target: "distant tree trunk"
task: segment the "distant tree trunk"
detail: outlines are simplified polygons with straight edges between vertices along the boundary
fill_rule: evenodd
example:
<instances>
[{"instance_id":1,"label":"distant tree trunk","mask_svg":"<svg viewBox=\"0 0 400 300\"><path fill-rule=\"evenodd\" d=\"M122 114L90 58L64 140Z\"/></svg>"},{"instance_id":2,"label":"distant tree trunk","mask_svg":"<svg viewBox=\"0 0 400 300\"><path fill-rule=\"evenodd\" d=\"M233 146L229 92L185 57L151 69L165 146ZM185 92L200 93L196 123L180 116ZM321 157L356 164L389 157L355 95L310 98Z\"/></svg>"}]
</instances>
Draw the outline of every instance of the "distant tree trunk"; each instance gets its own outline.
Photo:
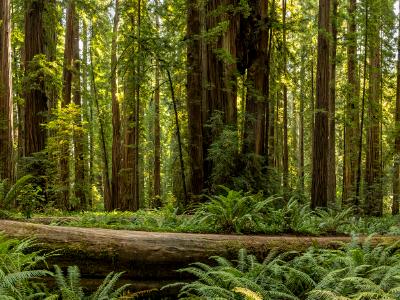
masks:
<instances>
[{"instance_id":1,"label":"distant tree trunk","mask_svg":"<svg viewBox=\"0 0 400 300\"><path fill-rule=\"evenodd\" d=\"M399 214L400 189L400 35L398 37L397 62L397 77L396 100L395 125L394 163L393 182L393 197L392 210L392 214L395 215ZM398 19L398 23L399 21L398 28L400 34L400 17L400 15ZM399 9L400 7L400 1L399 3Z\"/></svg>"},{"instance_id":2,"label":"distant tree trunk","mask_svg":"<svg viewBox=\"0 0 400 300\"><path fill-rule=\"evenodd\" d=\"M358 149L357 142L359 138L358 134L359 130L359 85L357 73L357 57L356 16L357 3L356 0L349 0L348 14L349 12L347 39L347 78L349 86L347 97L345 112L345 134L344 141L345 145L344 150L344 163L343 186L343 196L342 200L344 204L351 205L355 205L357 169L357 163Z\"/></svg>"},{"instance_id":3,"label":"distant tree trunk","mask_svg":"<svg viewBox=\"0 0 400 300\"><path fill-rule=\"evenodd\" d=\"M366 165L366 169L365 178L366 182L365 197L366 213L370 215L381 216L383 212L382 177L382 170L380 150L380 123L379 119L380 111L380 91L381 87L380 82L381 71L380 44L379 7L379 3L374 2L371 8L371 20L368 32L370 36L368 48L369 48L369 82L368 105L368 115Z\"/></svg>"},{"instance_id":4,"label":"distant tree trunk","mask_svg":"<svg viewBox=\"0 0 400 300\"><path fill-rule=\"evenodd\" d=\"M286 0L282 0L282 8L283 44L282 46L283 50L283 74L284 78L283 89L283 146L283 186L285 198L287 202L287 198L289 186L289 162L288 139L288 91L286 83L287 75L287 42L286 19L286 13L287 15L286 6Z\"/></svg>"},{"instance_id":5,"label":"distant tree trunk","mask_svg":"<svg viewBox=\"0 0 400 300\"><path fill-rule=\"evenodd\" d=\"M362 161L363 139L364 124L365 114L365 105L366 91L367 69L368 43L369 39L368 37L369 23L369 6L368 1L366 1L365 12L364 48L363 69L363 84L362 91L361 112L360 121L358 150L357 165L356 191L355 204L358 209L360 199L361 177L362 166L361 165Z\"/></svg>"},{"instance_id":6,"label":"distant tree trunk","mask_svg":"<svg viewBox=\"0 0 400 300\"><path fill-rule=\"evenodd\" d=\"M319 142L313 142L313 159L312 182L311 207L314 209L318 207L327 207L328 198L328 154L326 148L322 145L328 145L329 139L329 98L330 78L329 73L330 63L329 56L330 58L329 37L327 34L330 28L330 0L319 0L318 37L318 55L317 78L317 96L315 118L315 125L313 134L314 140Z\"/></svg>"},{"instance_id":7,"label":"distant tree trunk","mask_svg":"<svg viewBox=\"0 0 400 300\"><path fill-rule=\"evenodd\" d=\"M120 199L120 174L122 157L121 138L121 126L120 107L117 95L118 91L117 74L118 74L117 59L118 25L119 27L119 0L115 0L114 13L114 19L112 43L111 56L111 85L112 107L112 121L113 131L112 154L112 177L111 181L112 191L112 199L109 204L109 206L104 208L108 211L115 209L121 209L122 207Z\"/></svg>"},{"instance_id":8,"label":"distant tree trunk","mask_svg":"<svg viewBox=\"0 0 400 300\"><path fill-rule=\"evenodd\" d=\"M154 205L154 207L159 207L162 205L161 198L161 180L160 176L161 170L161 151L160 134L161 130L160 123L160 65L159 60L160 59L156 58L155 83L154 108L154 153L153 190L152 196ZM159 34L160 27L160 23L158 11L156 13L156 26L157 34ZM155 2L157 9L159 6L159 1L157 0Z\"/></svg>"},{"instance_id":9,"label":"distant tree trunk","mask_svg":"<svg viewBox=\"0 0 400 300\"><path fill-rule=\"evenodd\" d=\"M11 58L11 28L10 5L10 0L3 0L0 4L0 84L0 180L7 179L13 181L14 168L13 145L13 110L12 87Z\"/></svg>"},{"instance_id":10,"label":"distant tree trunk","mask_svg":"<svg viewBox=\"0 0 400 300\"><path fill-rule=\"evenodd\" d=\"M183 155L183 149L182 145L180 129L179 120L178 116L177 103L174 90L172 78L169 70L167 70L168 79L169 83L170 91L173 104L175 118L175 122L176 132L178 142L179 156L182 186L183 187L184 199L183 206L185 207L188 203L188 196L186 186L185 168L184 164Z\"/></svg>"},{"instance_id":11,"label":"distant tree trunk","mask_svg":"<svg viewBox=\"0 0 400 300\"><path fill-rule=\"evenodd\" d=\"M190 174L190 186L191 200L195 202L195 197L202 193L205 179L204 166L203 131L202 113L203 109L202 104L202 65L201 54L200 31L201 27L200 16L200 11L196 1L187 0L188 11L187 18L187 34L188 38L187 61L187 99L188 115L189 137Z\"/></svg>"},{"instance_id":12,"label":"distant tree trunk","mask_svg":"<svg viewBox=\"0 0 400 300\"><path fill-rule=\"evenodd\" d=\"M138 45L137 43L138 50L137 54L138 58L136 66L136 76L135 80L136 82L135 86L136 100L136 109L135 140L135 147L134 145L135 153L135 167L134 169L136 173L135 176L136 180L135 181L134 200L129 206L129 211L137 211L140 207L141 184L140 183L140 164L141 166L140 157L140 127L141 105L140 101L141 85L141 74L142 70L141 65L141 8L142 4L141 0L137 0L137 29Z\"/></svg>"},{"instance_id":13,"label":"distant tree trunk","mask_svg":"<svg viewBox=\"0 0 400 300\"><path fill-rule=\"evenodd\" d=\"M41 125L46 122L46 118L48 110L48 100L44 88L44 79L39 77L34 79L37 88L27 88L25 91L25 120L24 124L25 128L25 155L29 156L45 149L46 143L46 129ZM24 50L25 54L24 63L26 76L36 71L35 65L31 63L36 55L45 54L45 36L43 18L45 5L48 5L48 0L34 0L32 1L25 1L25 31Z\"/></svg>"},{"instance_id":14,"label":"distant tree trunk","mask_svg":"<svg viewBox=\"0 0 400 300\"><path fill-rule=\"evenodd\" d=\"M92 51L92 43L91 41L89 51L89 56L91 71L91 84L94 101L95 106L99 124L100 146L102 154L103 168L103 174L104 196L104 207L108 207L112 197L111 192L111 180L109 172L109 162L107 148L106 140L105 127L104 120L101 112L100 107L96 82L94 63L94 59ZM94 34L93 25L91 29L91 40L93 40ZM93 116L92 118L92 122L94 122ZM92 152L94 149L91 149Z\"/></svg>"},{"instance_id":15,"label":"distant tree trunk","mask_svg":"<svg viewBox=\"0 0 400 300\"><path fill-rule=\"evenodd\" d=\"M90 145L93 141L93 137L91 134L92 129L91 114L92 99L89 95L88 84L88 34L87 23L85 19L82 19L82 85L82 104L84 113L83 114L83 119L86 124L84 128L86 132L84 138L84 156L85 180L85 184L87 188L87 204L88 208L92 208L92 192L91 190L93 182L91 174L92 174L92 164L91 162L92 158L90 149L91 149Z\"/></svg>"},{"instance_id":16,"label":"distant tree trunk","mask_svg":"<svg viewBox=\"0 0 400 300\"><path fill-rule=\"evenodd\" d=\"M63 93L62 108L66 107L71 103L72 91L73 63L74 38L75 4L74 0L69 0L66 15L66 24L65 43L64 54L63 77ZM59 207L66 210L69 209L69 157L70 153L69 144L69 140L61 144L60 171L60 181L62 189Z\"/></svg>"},{"instance_id":17,"label":"distant tree trunk","mask_svg":"<svg viewBox=\"0 0 400 300\"><path fill-rule=\"evenodd\" d=\"M329 105L329 134L328 157L328 202L334 205L336 202L336 134L336 123L335 119L336 115L336 63L337 43L338 25L337 27L338 9L338 0L332 0L331 4L332 6L331 31L332 39L330 45L330 82Z\"/></svg>"},{"instance_id":18,"label":"distant tree trunk","mask_svg":"<svg viewBox=\"0 0 400 300\"><path fill-rule=\"evenodd\" d=\"M305 97L306 97L305 92L305 63L306 55L305 48L302 48L301 58L300 75L300 102L299 125L299 158L298 169L299 183L300 191L304 193L304 185L305 187L304 178L304 122L304 115L305 109L304 111Z\"/></svg>"},{"instance_id":19,"label":"distant tree trunk","mask_svg":"<svg viewBox=\"0 0 400 300\"><path fill-rule=\"evenodd\" d=\"M74 13L74 23L73 54L74 58L73 81L73 102L79 109L79 114L76 121L77 129L78 129L74 134L74 143L75 165L75 180L74 184L75 188L75 197L80 200L79 207L81 209L87 209L87 202L85 190L86 181L84 155L84 136L82 122L82 110L85 109L82 105L81 82L81 65L79 43L80 39L79 28L79 19L78 14Z\"/></svg>"}]
</instances>

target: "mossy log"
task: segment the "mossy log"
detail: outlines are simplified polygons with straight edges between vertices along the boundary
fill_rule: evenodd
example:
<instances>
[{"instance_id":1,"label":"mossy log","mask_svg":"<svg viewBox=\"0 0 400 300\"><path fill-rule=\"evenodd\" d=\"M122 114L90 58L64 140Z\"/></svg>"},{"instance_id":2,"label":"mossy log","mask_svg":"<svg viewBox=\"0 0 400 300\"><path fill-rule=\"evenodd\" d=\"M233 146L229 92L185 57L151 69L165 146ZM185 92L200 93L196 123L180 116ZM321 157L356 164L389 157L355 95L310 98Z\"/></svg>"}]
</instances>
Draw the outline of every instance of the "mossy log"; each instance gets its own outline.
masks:
<instances>
[{"instance_id":1,"label":"mossy log","mask_svg":"<svg viewBox=\"0 0 400 300\"><path fill-rule=\"evenodd\" d=\"M292 236L264 236L170 233L143 232L122 230L52 226L5 220L0 220L0 229L7 237L19 238L35 237L44 249L60 251L59 255L50 259L49 263L57 264L61 266L78 265L84 278L101 278L112 271L126 271L124 278L135 281L141 290L146 286L146 282L151 282L148 287L155 288L164 283L182 280L182 274L176 272L176 270L197 261L207 262L210 257L216 255L231 258L235 258L240 248L246 248L261 259L272 249L278 249L282 251L294 250L301 251L305 250L311 246L316 246L324 248L336 248L343 243L351 242L351 238L346 236L324 237ZM396 241L397 237L373 237L371 243L390 243Z\"/></svg>"}]
</instances>

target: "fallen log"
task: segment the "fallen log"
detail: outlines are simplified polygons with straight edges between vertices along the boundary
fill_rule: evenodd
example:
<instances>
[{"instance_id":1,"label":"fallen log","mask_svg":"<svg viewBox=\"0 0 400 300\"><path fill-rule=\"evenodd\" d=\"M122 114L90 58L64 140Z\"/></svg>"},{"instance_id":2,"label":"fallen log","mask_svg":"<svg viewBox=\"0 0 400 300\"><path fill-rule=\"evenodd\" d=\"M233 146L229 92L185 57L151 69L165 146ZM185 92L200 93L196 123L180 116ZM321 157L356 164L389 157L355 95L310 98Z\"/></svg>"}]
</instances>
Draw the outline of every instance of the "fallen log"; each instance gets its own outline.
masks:
<instances>
[{"instance_id":1,"label":"fallen log","mask_svg":"<svg viewBox=\"0 0 400 300\"><path fill-rule=\"evenodd\" d=\"M278 249L282 251L294 250L301 251L305 250L311 246L317 246L323 248L336 248L343 243L351 242L351 238L346 236L324 237L296 236L264 236L170 233L143 232L122 230L52 226L5 220L0 220L0 229L7 237L18 238L35 237L44 249L59 251L59 255L51 258L49 263L62 266L79 265L83 277L89 279L102 278L112 271L125 271L124 279L133 280L142 289L146 289L146 281L151 289L158 288L165 282L171 282L185 279L176 270L196 261L207 262L210 257L217 255L235 259L240 248L247 248L249 252L254 254L261 259L266 256L271 249ZM378 236L372 238L371 243L393 243L399 237L386 237ZM360 241L366 238L361 237Z\"/></svg>"}]
</instances>

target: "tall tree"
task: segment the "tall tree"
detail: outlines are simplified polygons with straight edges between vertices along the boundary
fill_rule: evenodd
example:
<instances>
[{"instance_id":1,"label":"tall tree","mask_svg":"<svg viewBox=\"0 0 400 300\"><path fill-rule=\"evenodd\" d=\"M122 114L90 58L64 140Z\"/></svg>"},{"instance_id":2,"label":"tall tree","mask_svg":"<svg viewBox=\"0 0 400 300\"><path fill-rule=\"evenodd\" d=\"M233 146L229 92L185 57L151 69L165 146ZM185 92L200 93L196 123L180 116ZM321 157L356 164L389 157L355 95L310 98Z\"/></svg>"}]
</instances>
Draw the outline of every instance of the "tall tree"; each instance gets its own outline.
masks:
<instances>
[{"instance_id":1,"label":"tall tree","mask_svg":"<svg viewBox=\"0 0 400 300\"><path fill-rule=\"evenodd\" d=\"M86 180L86 175L84 157L84 135L82 123L82 110L85 109L82 105L81 78L81 64L79 44L80 40L79 21L78 13L74 13L73 47L73 101L79 110L79 113L76 120L77 129L74 133L74 148L75 160L74 164L75 170L75 180L74 184L75 188L75 197L80 201L79 205L81 209L87 209L87 202L85 190Z\"/></svg>"},{"instance_id":2,"label":"tall tree","mask_svg":"<svg viewBox=\"0 0 400 300\"><path fill-rule=\"evenodd\" d=\"M161 200L161 175L160 177L161 169L161 146L160 135L161 131L160 122L160 65L159 58L156 56L155 81L154 109L154 165L153 176L154 180L153 187L153 199L155 207L159 207L162 205ZM159 8L159 1L157 0L155 2L157 11L156 12L156 28L157 34L159 34L160 28L160 19L158 10Z\"/></svg>"},{"instance_id":3,"label":"tall tree","mask_svg":"<svg viewBox=\"0 0 400 300\"><path fill-rule=\"evenodd\" d=\"M46 118L48 110L48 99L45 90L43 77L39 76L29 77L32 81L24 91L25 103L25 117L24 124L25 146L25 155L29 156L45 149L46 143L46 131L42 124L46 123ZM43 21L45 5L49 6L49 0L34 0L30 1L25 1L25 18L24 57L25 76L34 75L40 66L34 59L40 59L40 55L45 55L45 26Z\"/></svg>"},{"instance_id":4,"label":"tall tree","mask_svg":"<svg viewBox=\"0 0 400 300\"><path fill-rule=\"evenodd\" d=\"M346 119L344 126L344 162L343 185L343 195L342 200L344 204L355 205L357 170L358 145L359 135L358 137L359 127L359 82L357 74L357 24L356 20L357 0L349 0L348 9L347 36L347 71L348 91L346 99L345 115Z\"/></svg>"},{"instance_id":5,"label":"tall tree","mask_svg":"<svg viewBox=\"0 0 400 300\"><path fill-rule=\"evenodd\" d=\"M7 179L12 180L13 178L13 128L13 107L12 90L11 57L11 30L10 7L10 0L3 0L0 4L0 83L0 179Z\"/></svg>"},{"instance_id":6,"label":"tall tree","mask_svg":"<svg viewBox=\"0 0 400 300\"><path fill-rule=\"evenodd\" d=\"M375 1L368 1L370 5L370 19L368 31L369 37L368 52L369 50L369 85L367 109L368 116L367 133L366 162L365 179L366 183L365 198L366 213L372 215L382 215L383 211L382 186L382 170L380 150L380 112L381 78L381 52L380 29L380 3Z\"/></svg>"},{"instance_id":7,"label":"tall tree","mask_svg":"<svg viewBox=\"0 0 400 300\"><path fill-rule=\"evenodd\" d=\"M318 51L317 74L317 93L315 117L315 124L313 132L313 155L311 203L311 207L314 209L318 207L326 207L328 202L328 155L326 147L323 145L328 145L329 139L329 100L330 78L330 52L329 43L330 17L330 0L319 0L318 35Z\"/></svg>"},{"instance_id":8,"label":"tall tree","mask_svg":"<svg viewBox=\"0 0 400 300\"><path fill-rule=\"evenodd\" d=\"M200 83L202 82L202 71L201 48L200 35L201 31L200 14L200 9L197 1L187 0L187 6L188 10L187 17L187 34L188 38L187 61L187 102L188 112L189 138L190 170L190 191L193 196L200 195L202 192L205 179L204 164L204 158L202 119L202 87Z\"/></svg>"},{"instance_id":9,"label":"tall tree","mask_svg":"<svg viewBox=\"0 0 400 300\"><path fill-rule=\"evenodd\" d=\"M69 0L66 15L66 28L65 41L64 54L63 77L63 92L62 107L64 108L71 104L72 94L73 61L74 55L74 34L75 2L74 0ZM60 179L62 187L62 191L59 206L64 209L69 209L69 188L70 184L69 179L70 175L69 169L70 141L66 139L61 146L62 148L60 160Z\"/></svg>"},{"instance_id":10,"label":"tall tree","mask_svg":"<svg viewBox=\"0 0 400 300\"><path fill-rule=\"evenodd\" d=\"M117 63L117 45L118 37L119 15L119 0L115 0L114 11L114 17L113 32L111 52L111 85L112 107L113 142L112 145L112 178L111 182L112 188L112 200L109 207L105 209L109 211L117 208L121 208L120 197L121 188L120 185L120 176L122 152L121 143L121 126L120 107L118 99L118 89L117 76L118 72Z\"/></svg>"},{"instance_id":11,"label":"tall tree","mask_svg":"<svg viewBox=\"0 0 400 300\"><path fill-rule=\"evenodd\" d=\"M338 21L338 0L332 0L331 3L332 6L331 11L331 37L332 35L330 46L330 80L329 103L329 134L328 157L328 201L334 205L336 201L336 119L336 69L337 61L336 63L337 49Z\"/></svg>"},{"instance_id":12,"label":"tall tree","mask_svg":"<svg viewBox=\"0 0 400 300\"><path fill-rule=\"evenodd\" d=\"M265 156L268 152L266 148L268 139L268 135L265 124L269 116L266 116L267 96L268 95L266 82L269 76L267 73L267 67L269 36L269 32L267 23L268 19L268 1L260 1L256 2L252 2L252 12L248 20L244 19L241 24L241 37L244 36L242 32L246 32L251 35L244 35L249 47L248 49L242 49L239 57L243 56L248 58L248 61L242 59L242 64L247 65L247 75L248 81L247 88L246 111L246 125L245 132L244 153L253 153L257 155Z\"/></svg>"},{"instance_id":13,"label":"tall tree","mask_svg":"<svg viewBox=\"0 0 400 300\"><path fill-rule=\"evenodd\" d=\"M399 214L400 189L400 14L399 12L398 20L398 31L399 33L397 43L397 76L396 99L395 124L395 134L394 157L394 161L393 184L393 193L392 214L395 215ZM399 10L400 12L400 1L399 3Z\"/></svg>"},{"instance_id":14,"label":"tall tree","mask_svg":"<svg viewBox=\"0 0 400 300\"><path fill-rule=\"evenodd\" d=\"M283 85L283 145L283 187L285 195L287 195L289 186L289 161L288 138L288 90L286 82L287 78L287 35L286 22L287 8L286 10L287 4L286 0L282 0L282 10L283 34L282 32L283 38L283 43L282 47L283 57L283 78L284 76Z\"/></svg>"}]
</instances>

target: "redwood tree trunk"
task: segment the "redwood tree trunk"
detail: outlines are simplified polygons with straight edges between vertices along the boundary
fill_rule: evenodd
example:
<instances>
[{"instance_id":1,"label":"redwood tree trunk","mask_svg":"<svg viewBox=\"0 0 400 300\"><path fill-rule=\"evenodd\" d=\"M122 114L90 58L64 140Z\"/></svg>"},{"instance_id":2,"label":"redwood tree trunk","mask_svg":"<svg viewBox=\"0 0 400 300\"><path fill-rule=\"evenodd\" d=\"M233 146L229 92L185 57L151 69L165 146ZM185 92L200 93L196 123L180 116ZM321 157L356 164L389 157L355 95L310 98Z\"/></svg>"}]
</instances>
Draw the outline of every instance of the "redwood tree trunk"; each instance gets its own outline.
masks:
<instances>
[{"instance_id":1,"label":"redwood tree trunk","mask_svg":"<svg viewBox=\"0 0 400 300\"><path fill-rule=\"evenodd\" d=\"M119 15L119 0L115 0L115 10L112 42L111 57L111 84L112 106L112 120L113 132L112 155L112 178L111 182L112 188L112 200L109 204L109 206L105 208L108 212L116 208L120 209L122 208L120 198L120 175L122 155L121 140L121 128L120 105L117 96L118 92L117 77L118 72L117 63L117 43L118 37Z\"/></svg>"},{"instance_id":2,"label":"redwood tree trunk","mask_svg":"<svg viewBox=\"0 0 400 300\"><path fill-rule=\"evenodd\" d=\"M289 187L289 161L288 138L288 89L286 84L287 74L287 53L286 49L287 45L286 17L286 0L282 0L282 8L283 30L283 74L284 78L283 89L283 159L282 157L283 165L283 191L285 196L285 200L287 200L287 195Z\"/></svg>"},{"instance_id":3,"label":"redwood tree trunk","mask_svg":"<svg viewBox=\"0 0 400 300\"><path fill-rule=\"evenodd\" d=\"M348 12L349 14L347 40L347 78L349 87L348 90L345 112L346 117L344 139L345 146L344 149L344 163L343 186L343 196L342 200L344 204L355 205L357 169L358 145L359 135L359 83L357 73L357 57L356 16L357 3L356 0L349 0L349 5Z\"/></svg>"},{"instance_id":4,"label":"redwood tree trunk","mask_svg":"<svg viewBox=\"0 0 400 300\"><path fill-rule=\"evenodd\" d=\"M73 60L74 52L73 54L74 46L74 31L75 5L74 0L70 0L68 4L66 15L66 25L65 42L64 55L63 78L63 93L62 108L67 107L71 102L72 94ZM70 153L69 144L70 140L65 140L61 146L60 169L60 181L62 189L59 207L63 209L69 209L69 157Z\"/></svg>"},{"instance_id":5,"label":"redwood tree trunk","mask_svg":"<svg viewBox=\"0 0 400 300\"><path fill-rule=\"evenodd\" d=\"M46 129L42 126L46 121L46 117L48 110L48 100L44 88L44 79L39 77L34 79L37 88L33 89L28 87L25 91L25 120L24 124L25 128L25 155L29 156L45 149L46 141ZM25 14L25 37L24 42L25 54L24 63L26 76L35 71L35 66L31 62L36 55L45 54L45 36L43 18L45 5L48 5L48 0L35 0L31 1L26 1Z\"/></svg>"},{"instance_id":6,"label":"redwood tree trunk","mask_svg":"<svg viewBox=\"0 0 400 300\"><path fill-rule=\"evenodd\" d=\"M84 136L82 124L82 107L81 82L80 78L81 72L81 67L79 51L79 43L80 39L79 28L79 21L78 14L74 13L74 20L73 55L74 58L73 90L73 102L79 109L79 114L76 121L77 129L74 134L75 170L75 180L74 184L75 188L75 195L79 202L80 209L87 209L87 204L86 194L85 191L86 177L84 157Z\"/></svg>"},{"instance_id":7,"label":"redwood tree trunk","mask_svg":"<svg viewBox=\"0 0 400 300\"><path fill-rule=\"evenodd\" d=\"M338 10L338 0L332 0L332 8L331 31L332 38L330 48L331 53L330 62L330 84L329 107L329 134L328 157L328 200L333 206L336 202L336 134L336 123L335 119L336 115L336 64L337 42L337 38L338 30L337 26Z\"/></svg>"},{"instance_id":8,"label":"redwood tree trunk","mask_svg":"<svg viewBox=\"0 0 400 300\"><path fill-rule=\"evenodd\" d=\"M392 214L395 215L399 214L400 189L400 36L398 36L398 40L397 74L396 102L395 123L395 137L394 162L393 185L393 197L392 210ZM399 19L399 23L398 28L400 33L400 16ZM400 7L400 1L399 3L399 9Z\"/></svg>"},{"instance_id":9,"label":"redwood tree trunk","mask_svg":"<svg viewBox=\"0 0 400 300\"><path fill-rule=\"evenodd\" d=\"M202 75L201 44L199 39L201 26L200 17L200 13L198 5L193 1L187 0L188 9L187 20L187 34L188 38L187 61L187 99L188 115L189 137L190 174L190 191L192 199L202 193L205 179L204 167L203 130L202 113L203 109L202 102Z\"/></svg>"},{"instance_id":10,"label":"redwood tree trunk","mask_svg":"<svg viewBox=\"0 0 400 300\"><path fill-rule=\"evenodd\" d=\"M366 165L365 179L366 183L365 198L366 213L370 215L380 216L383 212L382 181L382 170L380 150L380 123L379 119L380 111L380 91L381 87L380 83L381 69L380 33L379 16L379 3L371 2L371 20L368 33L370 34L369 45L369 88L367 110L368 115L367 138Z\"/></svg>"},{"instance_id":11,"label":"redwood tree trunk","mask_svg":"<svg viewBox=\"0 0 400 300\"><path fill-rule=\"evenodd\" d=\"M317 75L317 93L315 119L315 124L313 132L313 156L311 206L314 209L318 207L327 207L328 197L328 152L324 145L328 145L329 139L329 130L328 126L329 120L329 112L330 64L329 56L330 58L329 38L326 33L330 30L330 0L319 0L319 11L318 26L319 30L318 37L318 52Z\"/></svg>"},{"instance_id":12,"label":"redwood tree trunk","mask_svg":"<svg viewBox=\"0 0 400 300\"><path fill-rule=\"evenodd\" d=\"M253 53L254 57L249 57L248 68L246 110L245 138L244 145L244 153L253 153L257 155L265 156L268 152L266 148L268 139L268 133L265 124L270 116L266 116L268 101L267 81L269 76L268 75L266 66L268 62L268 55L269 33L267 25L268 11L268 1L261 1L256 3L252 7L252 14L247 21L247 29L241 28L242 31L251 32L254 30L257 34L258 39L253 41L252 48L243 51L249 51L248 54ZM253 33L244 37L251 41ZM246 27L242 23L242 27Z\"/></svg>"},{"instance_id":13,"label":"redwood tree trunk","mask_svg":"<svg viewBox=\"0 0 400 300\"><path fill-rule=\"evenodd\" d=\"M13 158L13 112L11 66L11 30L10 7L10 0L3 0L0 4L0 83L0 180L5 179L13 180L14 159Z\"/></svg>"}]
</instances>

